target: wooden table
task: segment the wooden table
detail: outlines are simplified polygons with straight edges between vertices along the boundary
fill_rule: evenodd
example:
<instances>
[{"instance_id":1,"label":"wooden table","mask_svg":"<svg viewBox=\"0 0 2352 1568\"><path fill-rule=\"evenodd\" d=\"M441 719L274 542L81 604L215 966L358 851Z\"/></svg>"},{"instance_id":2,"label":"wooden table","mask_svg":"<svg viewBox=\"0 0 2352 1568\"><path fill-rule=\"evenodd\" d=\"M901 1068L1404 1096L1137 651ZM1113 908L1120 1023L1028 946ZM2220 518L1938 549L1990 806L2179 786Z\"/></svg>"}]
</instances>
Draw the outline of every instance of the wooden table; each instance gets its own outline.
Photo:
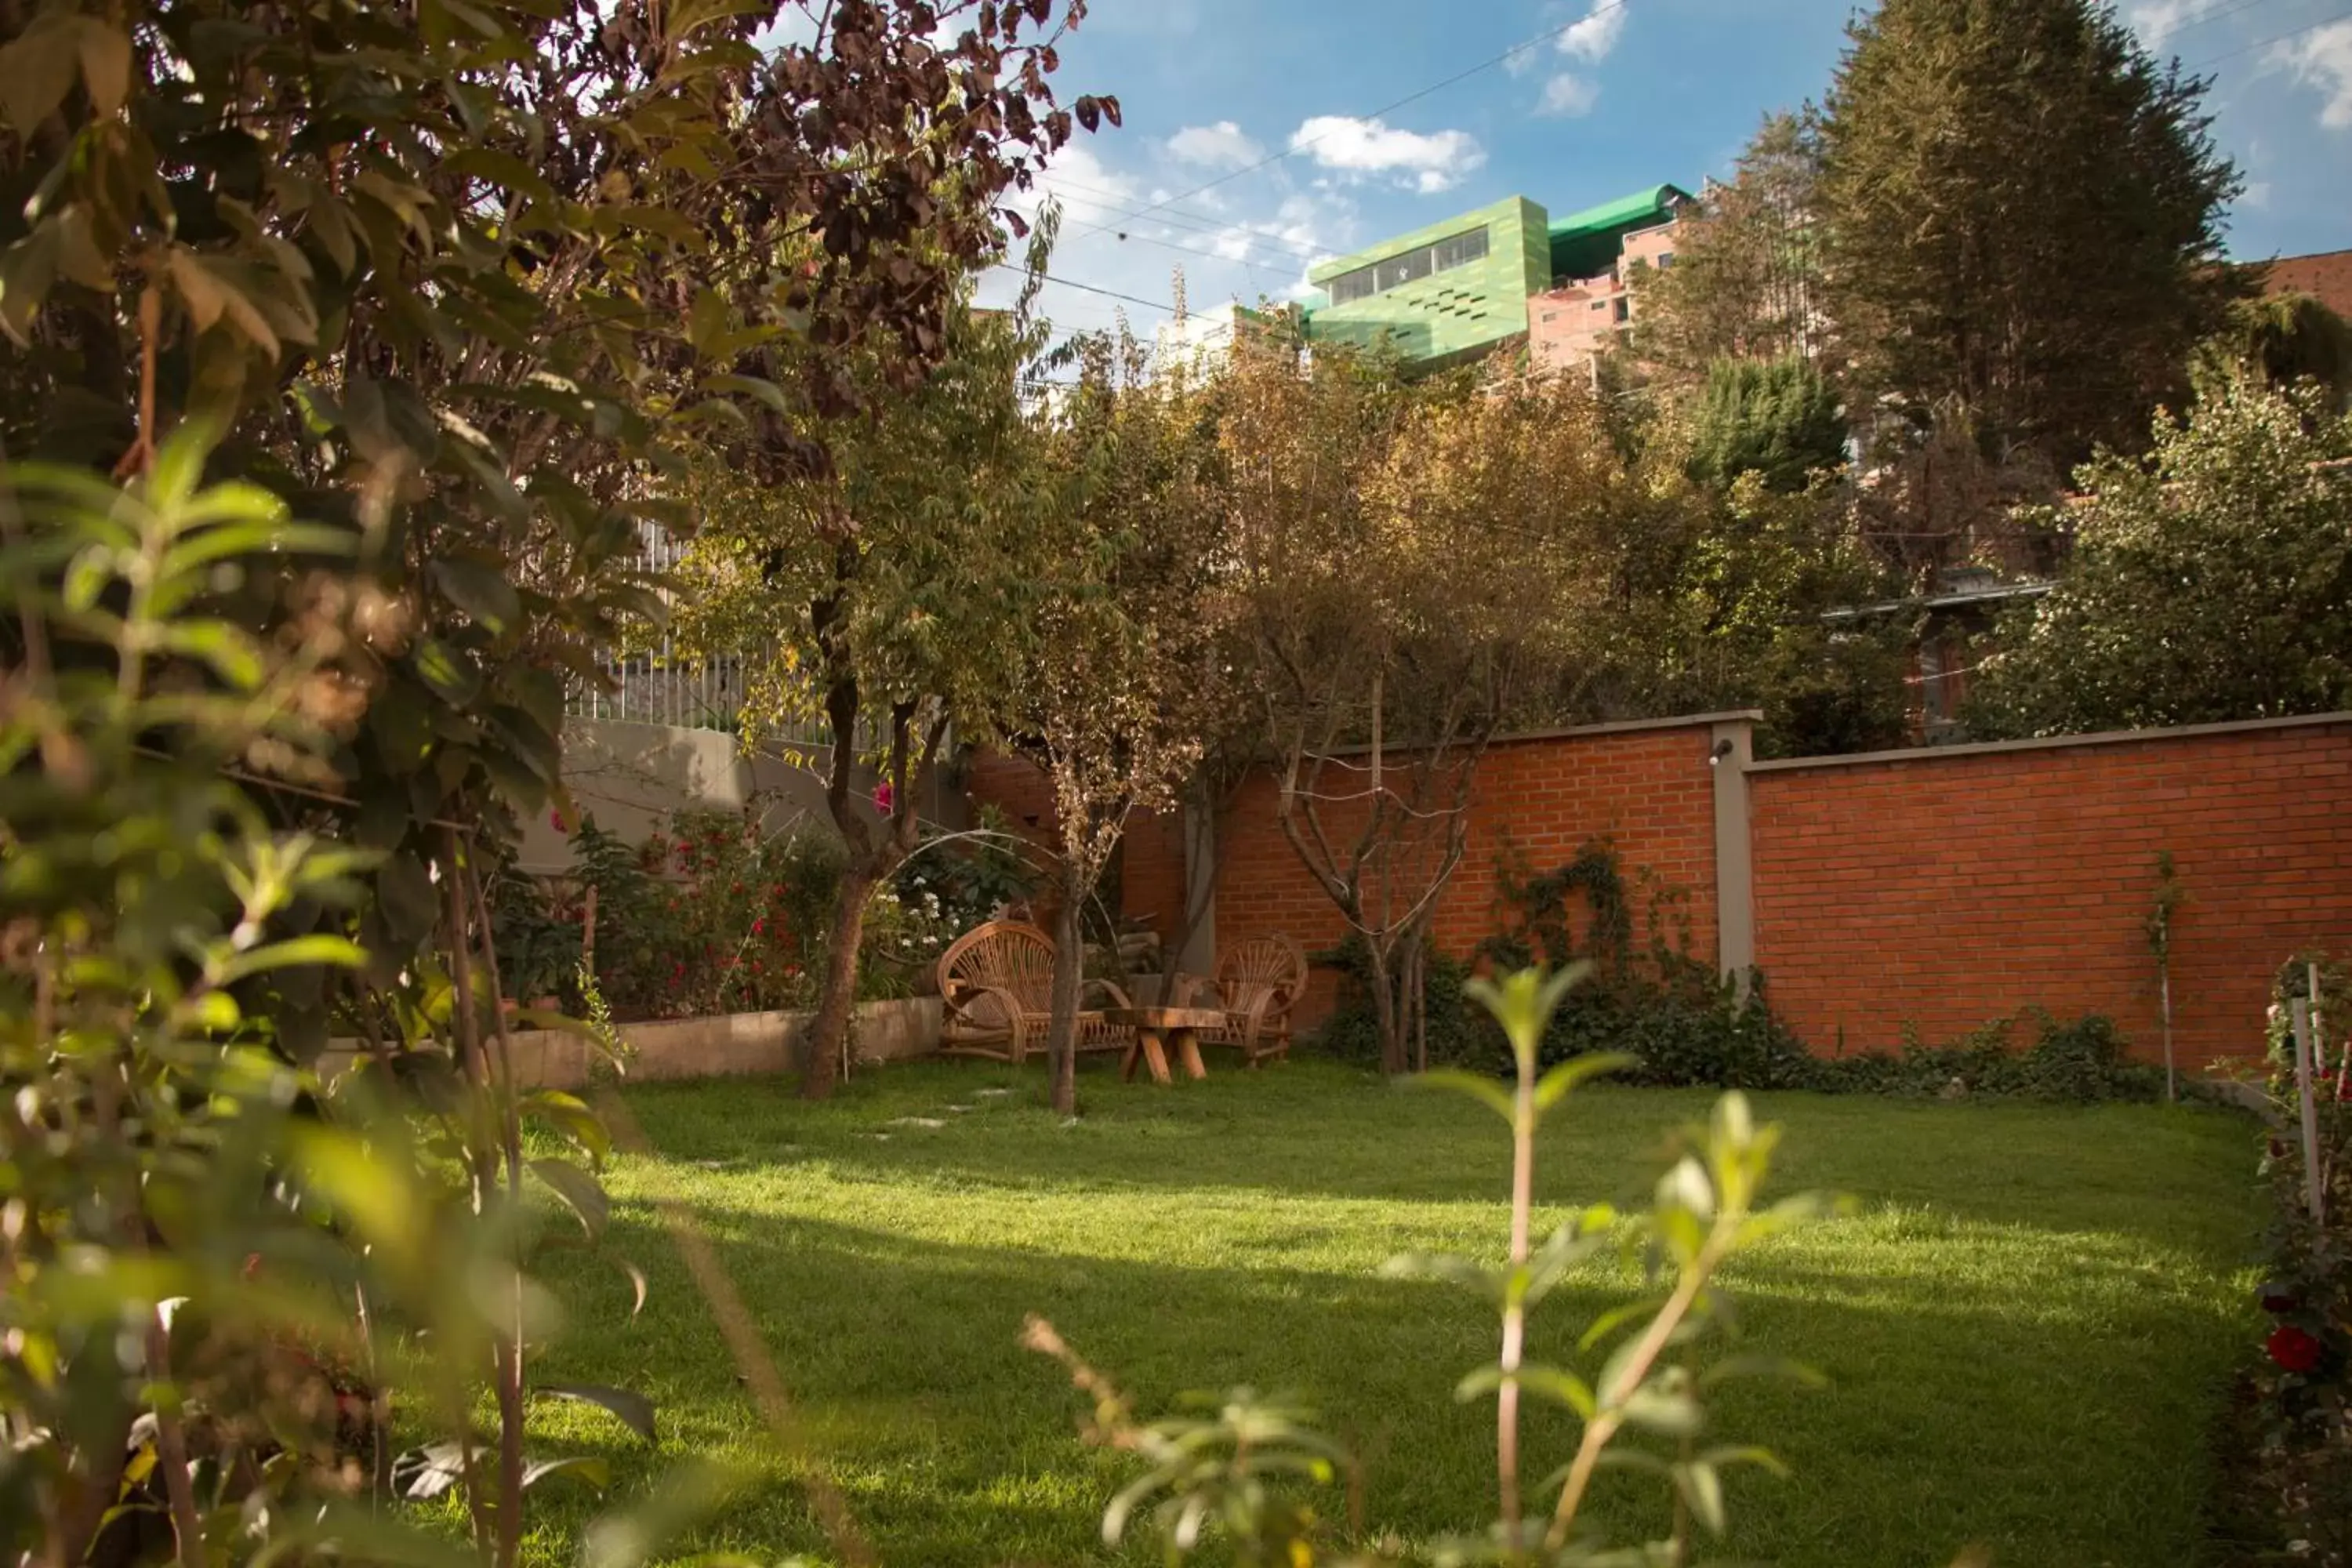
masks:
<instances>
[{"instance_id":1,"label":"wooden table","mask_svg":"<svg viewBox=\"0 0 2352 1568\"><path fill-rule=\"evenodd\" d=\"M1139 1063L1148 1062L1154 1082L1170 1084L1173 1080L1165 1047L1173 1047L1190 1078L1202 1079L1208 1073L1199 1049L1199 1032L1222 1026L1226 1016L1217 1009L1150 1006L1108 1010L1104 1016L1108 1024L1133 1030L1133 1041L1128 1047L1122 1062L1122 1081L1132 1081Z\"/></svg>"}]
</instances>

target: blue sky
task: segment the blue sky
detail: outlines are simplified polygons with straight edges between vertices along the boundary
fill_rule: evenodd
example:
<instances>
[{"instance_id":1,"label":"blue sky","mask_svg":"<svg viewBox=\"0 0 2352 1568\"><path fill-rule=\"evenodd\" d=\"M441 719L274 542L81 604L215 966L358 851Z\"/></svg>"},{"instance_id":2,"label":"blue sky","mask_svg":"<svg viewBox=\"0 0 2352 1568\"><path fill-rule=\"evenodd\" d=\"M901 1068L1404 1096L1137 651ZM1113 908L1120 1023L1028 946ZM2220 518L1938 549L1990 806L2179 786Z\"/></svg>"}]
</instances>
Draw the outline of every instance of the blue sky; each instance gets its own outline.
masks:
<instances>
[{"instance_id":1,"label":"blue sky","mask_svg":"<svg viewBox=\"0 0 2352 1568\"><path fill-rule=\"evenodd\" d=\"M1295 293L1309 263L1515 194L1559 214L1664 181L1695 189L1706 174L1723 174L1763 113L1822 95L1840 51L1850 5L1838 0L1099 0L1063 49L1056 90L1110 92L1121 99L1126 126L1076 140L1045 180L1066 208L1066 230L1051 269L1055 276L1164 305L1181 266L1192 306ZM2352 247L2352 5L2346 0L2124 0L2123 15L2155 49L2214 75L2215 135L2249 183L2231 218L2231 251L2247 258ZM1048 313L1070 329L1108 325L1120 309L1147 335L1163 311L1068 287L1048 286ZM1513 58L1383 113L1384 107L1548 33Z\"/></svg>"}]
</instances>

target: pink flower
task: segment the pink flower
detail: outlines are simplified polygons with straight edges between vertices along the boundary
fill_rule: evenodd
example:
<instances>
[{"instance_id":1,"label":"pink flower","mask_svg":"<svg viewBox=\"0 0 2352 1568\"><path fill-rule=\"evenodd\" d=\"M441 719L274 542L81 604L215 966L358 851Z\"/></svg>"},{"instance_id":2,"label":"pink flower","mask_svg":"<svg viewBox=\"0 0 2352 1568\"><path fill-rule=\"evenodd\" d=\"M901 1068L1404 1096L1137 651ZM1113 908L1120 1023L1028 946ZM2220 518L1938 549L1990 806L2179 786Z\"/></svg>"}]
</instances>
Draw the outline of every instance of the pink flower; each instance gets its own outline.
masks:
<instances>
[{"instance_id":1,"label":"pink flower","mask_svg":"<svg viewBox=\"0 0 2352 1568\"><path fill-rule=\"evenodd\" d=\"M873 799L877 811L887 815L893 810L895 793L891 782L886 779L878 783L874 792Z\"/></svg>"},{"instance_id":2,"label":"pink flower","mask_svg":"<svg viewBox=\"0 0 2352 1568\"><path fill-rule=\"evenodd\" d=\"M550 813L550 819L551 826L560 834L567 832L561 809L551 809Z\"/></svg>"}]
</instances>

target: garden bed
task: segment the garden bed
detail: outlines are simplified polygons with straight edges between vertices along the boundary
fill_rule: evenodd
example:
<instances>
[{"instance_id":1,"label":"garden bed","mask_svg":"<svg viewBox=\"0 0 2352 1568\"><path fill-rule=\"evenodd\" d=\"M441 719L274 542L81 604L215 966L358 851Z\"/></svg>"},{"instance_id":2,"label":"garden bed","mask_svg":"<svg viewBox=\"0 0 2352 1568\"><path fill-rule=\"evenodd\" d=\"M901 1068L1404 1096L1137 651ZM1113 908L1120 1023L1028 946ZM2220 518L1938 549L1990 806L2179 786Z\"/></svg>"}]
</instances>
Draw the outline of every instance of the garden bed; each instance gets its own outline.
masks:
<instances>
[{"instance_id":1,"label":"garden bed","mask_svg":"<svg viewBox=\"0 0 2352 1568\"><path fill-rule=\"evenodd\" d=\"M630 1080L658 1081L796 1073L803 1065L806 1033L815 1015L808 1010L775 1010L618 1025L617 1031L630 1050L625 1076ZM861 1002L853 1015L852 1048L856 1063L879 1063L935 1054L940 1041L940 1005L936 996ZM602 1053L581 1035L557 1030L520 1029L509 1036L517 1083L523 1088L578 1089L587 1084L604 1062ZM361 1055L347 1042L340 1042L325 1062L330 1077Z\"/></svg>"}]
</instances>

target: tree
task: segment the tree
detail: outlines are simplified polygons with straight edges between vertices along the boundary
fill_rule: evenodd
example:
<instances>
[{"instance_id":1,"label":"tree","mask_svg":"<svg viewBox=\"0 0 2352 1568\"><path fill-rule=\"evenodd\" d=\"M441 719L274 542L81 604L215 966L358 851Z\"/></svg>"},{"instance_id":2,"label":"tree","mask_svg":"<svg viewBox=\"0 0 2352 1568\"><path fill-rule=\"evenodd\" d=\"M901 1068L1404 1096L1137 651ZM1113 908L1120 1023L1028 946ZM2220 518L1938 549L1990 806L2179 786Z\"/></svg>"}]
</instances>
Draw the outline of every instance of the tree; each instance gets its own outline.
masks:
<instances>
[{"instance_id":1,"label":"tree","mask_svg":"<svg viewBox=\"0 0 2352 1568\"><path fill-rule=\"evenodd\" d=\"M2199 347L2190 372L2200 394L2249 374L2267 385L2284 386L2308 379L2326 388L2342 405L2352 394L2352 325L2314 295L2291 291L2237 301L2231 306L2223 332Z\"/></svg>"},{"instance_id":2,"label":"tree","mask_svg":"<svg viewBox=\"0 0 2352 1568\"><path fill-rule=\"evenodd\" d=\"M1040 572L1040 543L1030 502L1032 439L1019 403L1019 376L1045 345L1031 310L1051 230L1031 249L1029 285L1012 312L973 310L965 298L948 316L944 357L913 389L895 389L873 350L853 379L872 412L831 432L826 470L767 484L717 457L697 465L692 492L705 521L679 570L677 638L705 657L737 657L746 665L740 742L754 751L791 726L814 718L830 737L822 765L828 815L847 852L833 912L802 1083L809 1099L829 1096L852 1020L865 917L873 895L918 847L919 790L951 725L977 732L1023 665L1032 622L1023 605ZM860 763L872 764L887 785L878 831L853 788Z\"/></svg>"},{"instance_id":3,"label":"tree","mask_svg":"<svg viewBox=\"0 0 2352 1568\"><path fill-rule=\"evenodd\" d=\"M1790 355L1771 360L1721 359L1709 365L1704 393L1694 416L1690 467L1694 479L1726 488L1746 472L1756 472L1768 489L1785 494L1804 490L1817 472L1843 468L1846 460L1847 430L1838 394L1819 371L1801 356Z\"/></svg>"},{"instance_id":4,"label":"tree","mask_svg":"<svg viewBox=\"0 0 2352 1568\"><path fill-rule=\"evenodd\" d=\"M1682 218L1671 268L1637 268L1637 344L1642 355L1684 378L1697 377L1724 357L1817 361L1826 343L1817 194L1821 153L1818 120L1809 108L1804 113L1769 115L1740 157L1731 182L1708 187L1696 210Z\"/></svg>"},{"instance_id":5,"label":"tree","mask_svg":"<svg viewBox=\"0 0 2352 1568\"><path fill-rule=\"evenodd\" d=\"M2352 704L2352 420L2336 414L2316 386L2273 391L2244 382L2210 393L2189 419L2159 417L2146 460L2107 457L2080 473L2086 498L2067 520L2075 533L2074 555L2054 590L2000 628L2004 650L1987 661L1972 696L1971 725L1987 735L2040 735L2230 721L2335 710Z\"/></svg>"},{"instance_id":6,"label":"tree","mask_svg":"<svg viewBox=\"0 0 2352 1568\"><path fill-rule=\"evenodd\" d=\"M1303 372L1282 342L1265 342L1234 356L1225 426L1251 660L1244 684L1263 707L1285 837L1366 947L1384 1070L1402 1073L1416 1065L1423 955L1438 900L1464 856L1478 764L1496 734L1566 658L1584 609L1598 599L1599 526L1615 500L1616 454L1593 398L1580 385L1520 377L1458 376L1408 388L1352 357L1319 350Z\"/></svg>"},{"instance_id":7,"label":"tree","mask_svg":"<svg viewBox=\"0 0 2352 1568\"><path fill-rule=\"evenodd\" d=\"M1000 724L1015 747L1043 768L1054 789L1058 896L1048 1049L1053 1108L1076 1114L1076 1015L1084 984L1083 913L1134 811L1169 809L1202 752L1201 738L1229 703L1223 630L1232 600L1213 423L1181 367L1157 382L1145 378L1140 351L1125 332L1081 344L1079 385L1045 431L1044 504L1049 549L1037 564L1046 576L1030 666L1003 699Z\"/></svg>"},{"instance_id":8,"label":"tree","mask_svg":"<svg viewBox=\"0 0 2352 1568\"><path fill-rule=\"evenodd\" d=\"M344 1324L343 1345L372 1331L356 1285L435 1349L410 1415L447 1422L438 1484L463 1489L481 1559L512 1568L524 1533L528 1180L597 1230L608 1205L590 1169L606 1135L578 1101L517 1089L480 874L530 813L563 805L559 735L567 681L588 679L627 617L658 609L637 558L646 531L676 521L678 450L700 432L791 428L790 464L819 470L852 354L889 343L908 383L937 358L952 285L998 244L1000 202L1079 126L1117 116L1109 100L1053 100L1056 7L834 0L814 46L756 51L780 4L659 5L647 0L54 0L0 5L0 442L1 668L10 779L5 991L5 1079L96 1124L120 1158L44 1172L5 1248L8 1301L57 1297L54 1257L88 1258L108 1283L5 1357L0 1558L77 1563L119 1501L135 1422L152 1417L152 1468L184 1565L306 1552L322 1540L412 1561L381 1511L349 1533L311 1496L259 1507L300 1476L221 1455L221 1511L195 1508L171 1340ZM300 1073L337 1031L366 1042L368 1077L329 1104L304 1095ZM278 1431L269 1387L215 1380L215 1430ZM321 1291L287 1311L236 1272L249 1257ZM523 1158L526 1116L571 1154ZM478 1447L477 1401L496 1403L495 1442ZM582 1390L643 1422L637 1395Z\"/></svg>"},{"instance_id":9,"label":"tree","mask_svg":"<svg viewBox=\"0 0 2352 1568\"><path fill-rule=\"evenodd\" d=\"M1948 398L1965 411L1990 457L2020 444L2063 466L2084 458L2096 441L2123 446L2143 435L2147 410L2179 384L2188 348L2212 330L2238 279L2220 263L2221 212L2242 186L2236 168L2214 148L2203 103L2208 83L2151 58L2112 9L2090 0L1889 0L1854 23L1822 115L1820 203L1828 300L1853 400L1887 403L1912 418Z\"/></svg>"}]
</instances>

